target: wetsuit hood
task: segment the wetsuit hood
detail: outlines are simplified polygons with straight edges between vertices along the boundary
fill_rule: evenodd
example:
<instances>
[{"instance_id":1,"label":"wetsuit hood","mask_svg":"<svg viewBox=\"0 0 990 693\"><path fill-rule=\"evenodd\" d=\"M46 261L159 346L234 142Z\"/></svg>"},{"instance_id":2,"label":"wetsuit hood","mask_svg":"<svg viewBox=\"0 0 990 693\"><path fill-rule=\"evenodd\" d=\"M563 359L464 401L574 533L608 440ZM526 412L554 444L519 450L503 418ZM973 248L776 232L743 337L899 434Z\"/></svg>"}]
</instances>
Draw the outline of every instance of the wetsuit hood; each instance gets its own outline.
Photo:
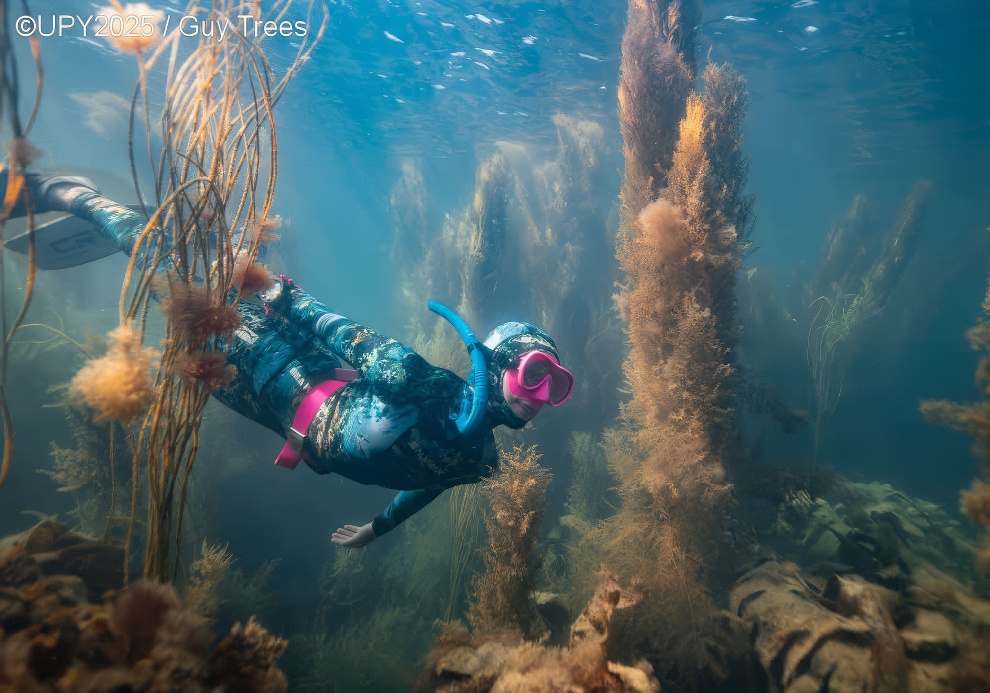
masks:
<instances>
[{"instance_id":1,"label":"wetsuit hood","mask_svg":"<svg viewBox=\"0 0 990 693\"><path fill-rule=\"evenodd\" d=\"M488 362L489 392L488 411L494 422L515 429L522 428L527 422L512 411L502 393L502 379L506 369L517 365L521 356L529 351L541 351L551 354L559 361L559 357L553 340L544 332L531 324L522 322L508 322L497 327L487 336L483 343L490 351Z\"/></svg>"}]
</instances>

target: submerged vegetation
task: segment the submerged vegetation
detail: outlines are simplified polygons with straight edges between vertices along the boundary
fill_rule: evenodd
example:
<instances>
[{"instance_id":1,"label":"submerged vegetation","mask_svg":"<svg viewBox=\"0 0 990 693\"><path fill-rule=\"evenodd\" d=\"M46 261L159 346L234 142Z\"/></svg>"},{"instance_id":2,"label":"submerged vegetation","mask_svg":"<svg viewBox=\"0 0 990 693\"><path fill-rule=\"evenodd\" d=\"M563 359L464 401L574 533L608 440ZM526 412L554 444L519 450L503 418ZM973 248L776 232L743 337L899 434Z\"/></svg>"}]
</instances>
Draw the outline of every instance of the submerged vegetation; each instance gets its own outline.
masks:
<instances>
[{"instance_id":1,"label":"submerged vegetation","mask_svg":"<svg viewBox=\"0 0 990 693\"><path fill-rule=\"evenodd\" d=\"M809 310L812 314L808 335L807 361L814 387L814 448L817 455L828 422L838 403L842 390L845 351L852 349L866 326L883 312L916 245L917 236L924 217L931 181L917 182L904 203L897 221L886 230L878 244L871 236L871 221L865 196L857 196L848 214L834 226L824 246L822 263L815 278L809 287Z\"/></svg>"},{"instance_id":2,"label":"submerged vegetation","mask_svg":"<svg viewBox=\"0 0 990 693\"><path fill-rule=\"evenodd\" d=\"M36 274L34 204L32 200L30 186L25 185L27 169L38 152L28 140L39 110L44 80L38 39L34 35L29 39L36 78L36 86L28 120L24 123L21 110L23 106L17 70L17 63L7 22L3 21L0 27L0 123L9 124L10 132L4 132L7 143L7 157L0 166L0 176L6 184L0 216L0 238L5 238L6 223L16 211L27 218L28 259L23 296L20 307L13 320L9 322L7 310L5 249L0 250L0 327L3 331L3 343L0 347L0 413L3 417L4 450L0 470L0 489L8 476L14 453L15 430L7 395L8 369L12 342L27 313L33 297ZM6 0L3 0L2 9L5 18L8 12Z\"/></svg>"},{"instance_id":3,"label":"submerged vegetation","mask_svg":"<svg viewBox=\"0 0 990 693\"><path fill-rule=\"evenodd\" d=\"M116 421L97 423L76 405L66 399L61 404L76 447L63 449L53 441L51 445L52 470L40 470L54 481L59 492L71 493L75 500L76 508L73 512L81 532L94 536L121 538L129 520L129 503L125 493L118 493L118 488L127 489L130 471L130 452L124 431Z\"/></svg>"},{"instance_id":4,"label":"submerged vegetation","mask_svg":"<svg viewBox=\"0 0 990 693\"><path fill-rule=\"evenodd\" d=\"M273 108L314 44L304 44L284 75L277 79L256 39L243 34L221 42L203 36L191 51L180 47L181 31L159 39L115 45L119 50L136 54L139 76L131 106L131 126L144 121L149 156L153 145L150 91L160 89L164 96L160 122L161 151L149 161L155 210L122 234L131 256L120 299L120 327L111 334L111 348L105 355L88 362L73 380L70 392L95 410L100 420L138 420L133 455L131 520L126 546L133 544L139 484L146 483L148 502L146 525L144 575L165 581L177 574L181 552L182 524L189 477L196 458L202 413L210 391L228 383L234 374L225 362L225 339L239 323L235 306L246 280L254 281L256 259L266 231L276 223L272 209L277 169ZM161 354L142 346L152 300L157 294L161 299L168 325ZM193 3L185 12L217 22L258 11L247 3L220 2L204 9ZM142 175L132 134L130 144L133 182L140 195ZM153 68L160 61L169 63L164 75ZM117 7L112 13L136 12Z\"/></svg>"},{"instance_id":5,"label":"submerged vegetation","mask_svg":"<svg viewBox=\"0 0 990 693\"><path fill-rule=\"evenodd\" d=\"M750 230L752 200L741 193L748 167L740 151L744 95L742 78L727 66L709 65L704 72L705 92L691 92L695 18L691 5L630 2L619 98L627 167L622 191L623 213L617 253L626 276L618 302L629 333L630 348L626 371L631 392L618 429L608 434L607 450L621 487L622 506L600 531L606 565L621 576L642 580L644 598L618 636L625 656L650 650L662 671L687 670L693 644L716 608L710 590L732 564L726 561L725 532L734 494L725 474L733 459L736 372L732 353L739 331L735 314L734 282ZM684 85L674 97L660 102L644 93L654 81ZM644 123L668 123L660 141ZM663 630L649 627L661 619L668 625Z\"/></svg>"},{"instance_id":6,"label":"submerged vegetation","mask_svg":"<svg viewBox=\"0 0 990 693\"><path fill-rule=\"evenodd\" d=\"M92 540L49 521L0 545L0 686L60 686L67 690L164 689L180 680L190 689L281 691L291 682L276 666L279 656L295 690L587 691L971 691L989 680L990 584L971 564L990 561L990 539L977 550L950 514L885 484L852 482L817 465L809 475L766 463L741 411L769 412L788 434L813 421L809 457L814 463L841 390L846 357L890 302L921 233L932 183L917 182L886 234L875 234L862 196L829 236L822 265L808 287L809 329L790 345L812 372L813 414L806 418L746 372L736 289L756 222L742 135L747 106L746 81L730 64L696 65L701 8L691 0L629 0L618 87L620 152L611 152L607 127L580 114L555 113L549 121L557 140L547 151L515 140L480 144L474 177L454 210L435 210L425 160L403 158L389 199L395 227L391 255L406 341L431 363L464 373L468 360L446 324L423 311L427 298L447 302L480 332L507 319L532 321L554 336L564 365L580 375L566 410L542 415L525 430L498 433L499 467L484 483L450 489L383 540L360 551L326 550L324 508L312 509L306 526L284 522L305 495L237 496L235 527L249 527L254 515L278 524L278 543L242 560L217 535L219 507L196 508L201 436L230 437L222 424L200 431L209 394L235 377L225 355L241 297L270 284L271 274L258 258L282 220L273 213L278 147L273 109L324 30L325 20L278 70L254 36L182 46L179 35L116 46L136 56L138 78L128 107L133 184L150 206L127 231L131 256L107 351L88 360L71 382L70 429L75 449L52 443L52 482L75 499L74 517ZM967 431L976 438L985 476L962 495L962 512L990 530L990 427L987 406L929 402L921 407L931 421ZM16 92L6 69L2 103L15 125L3 217L31 203L23 177L32 153L16 120ZM259 11L257 3L223 0L185 12L207 19ZM4 398L9 347L24 310L4 343L0 398L6 420L3 483L14 441ZM990 351L990 322L982 319L968 335L974 348ZM236 469L247 443L222 450L217 467ZM990 356L983 355L976 377L990 395ZM254 617L278 622L284 637L269 634ZM144 580L128 581L142 547Z\"/></svg>"},{"instance_id":7,"label":"submerged vegetation","mask_svg":"<svg viewBox=\"0 0 990 693\"><path fill-rule=\"evenodd\" d=\"M544 497L552 475L538 463L538 456L533 448L517 448L501 456L497 475L484 483L483 494L489 505L484 515L489 545L482 550L485 570L475 581L473 588L474 597L467 616L475 633L483 635L514 633L531 640L539 639L545 629L532 597L536 581L538 564L536 558L537 539L545 511Z\"/></svg>"},{"instance_id":8,"label":"submerged vegetation","mask_svg":"<svg viewBox=\"0 0 990 693\"><path fill-rule=\"evenodd\" d=\"M225 351L223 338L237 326L236 305L246 273L236 271L239 262L254 265L265 230L272 225L272 208L277 170L277 141L272 110L313 44L301 46L295 62L277 79L256 41L247 35L220 42L204 36L182 63L178 65L180 32L159 43L147 59L138 49L139 78L132 104L132 123L139 118L138 104L143 105L145 123L150 122L148 87L155 61L169 59L161 124L162 151L152 163L153 195L157 207L134 240L120 301L121 325L140 319L143 327L154 291L166 292L167 335L155 379L156 399L142 421L135 446L135 471L142 457L147 463L148 505L145 546L144 575L166 580L176 573L181 549L183 511L189 476L196 458L200 423L209 391L230 378L223 360L212 356ZM223 2L206 9L188 7L187 14L201 13L215 21L259 11L250 5ZM140 189L136 158L131 154L136 186ZM146 125L149 150L152 142L150 127ZM177 362L184 377L175 377ZM135 472L133 499L138 492Z\"/></svg>"},{"instance_id":9,"label":"submerged vegetation","mask_svg":"<svg viewBox=\"0 0 990 693\"><path fill-rule=\"evenodd\" d=\"M239 323L235 306L242 290L255 288L267 274L256 262L259 249L278 220L271 214L277 170L273 108L321 35L327 19L304 43L282 76L277 78L256 37L241 32L223 41L203 36L192 49L182 43L183 32L161 33L163 13L139 4L125 7L115 1L102 14L122 20L153 15L154 30L129 39L113 38L115 49L136 55L138 78L131 101L129 144L133 182L139 199L150 202L151 211L130 212L107 200L97 203L95 214L119 214L111 223L122 248L131 254L119 300L119 327L110 333L107 353L90 359L71 382L69 395L92 410L94 424L110 423L108 462L83 446L73 454L56 447L54 479L73 492L87 485L96 490L90 500L106 517L105 539L117 511L114 431L119 422L131 449L129 525L122 551L97 543L96 556L116 558L120 581L106 586L120 589L130 576L132 544L144 543L144 581L134 583L95 607L71 594L62 575L49 575L53 552L69 552L69 570L92 562L78 552L91 543L82 538L69 540L64 528L38 528L2 559L5 585L26 585L23 592L5 595L0 683L22 689L41 687L58 679L65 690L127 687L139 691L179 685L185 690L206 690L220 685L238 690L283 691L286 677L273 664L287 645L250 620L244 628L238 623L210 654L212 635L206 620L218 607L215 591L232 558L203 542L203 554L192 568L185 608L170 584L179 573L188 482L196 457L203 410L210 391L229 381L225 339ZM5 196L0 228L16 209L28 219L27 286L22 306L5 338L0 365L0 397L5 423L5 446L0 485L9 473L15 434L4 390L11 343L31 302L36 265L31 186L24 175L35 152L26 139L37 114L42 87L38 37L29 38L39 77L35 105L25 128L20 121L16 68L4 1L0 14L4 120L13 124L9 158L3 169ZM260 17L260 8L254 3L220 0L204 8L194 1L185 8L185 15L236 26L236 16ZM153 299L163 297L167 328L161 351L144 346ZM110 475L110 497L105 499L105 475L85 465L105 465ZM142 491L147 499L146 521L138 523L138 501ZM140 157L136 136L143 124L147 158ZM153 100L162 98L160 115L153 114ZM93 522L80 506L80 521Z\"/></svg>"},{"instance_id":10,"label":"submerged vegetation","mask_svg":"<svg viewBox=\"0 0 990 693\"><path fill-rule=\"evenodd\" d=\"M245 625L237 623L218 641L206 618L184 603L171 585L139 580L123 587L122 546L96 542L47 520L18 536L7 538L0 547L0 575L5 583L0 599L0 686L7 690L58 690L62 691L157 690L209 691L218 689L278 693L286 690L286 677L274 664L287 644L261 627L252 617Z\"/></svg>"},{"instance_id":11,"label":"submerged vegetation","mask_svg":"<svg viewBox=\"0 0 990 693\"><path fill-rule=\"evenodd\" d=\"M961 493L961 510L975 524L983 529L982 546L978 559L985 570L990 570L990 402L986 399L990 394L990 321L982 318L967 333L971 348L983 352L975 376L985 398L982 402L971 404L962 404L945 401L927 401L922 403L921 410L928 420L935 424L952 427L970 434L975 439L974 448L980 459L982 479L974 479L970 488ZM990 287L989 285L982 306L985 315L990 316Z\"/></svg>"}]
</instances>

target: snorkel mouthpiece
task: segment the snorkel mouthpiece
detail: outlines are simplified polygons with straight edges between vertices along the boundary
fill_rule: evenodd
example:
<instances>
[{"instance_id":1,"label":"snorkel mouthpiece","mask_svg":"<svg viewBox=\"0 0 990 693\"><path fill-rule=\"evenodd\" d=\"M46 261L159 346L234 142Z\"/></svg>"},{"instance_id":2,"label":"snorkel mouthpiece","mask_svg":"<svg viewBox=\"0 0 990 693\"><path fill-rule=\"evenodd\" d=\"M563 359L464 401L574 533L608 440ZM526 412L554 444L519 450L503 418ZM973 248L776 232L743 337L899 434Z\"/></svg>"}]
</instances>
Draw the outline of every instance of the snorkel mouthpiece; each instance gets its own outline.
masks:
<instances>
[{"instance_id":1,"label":"snorkel mouthpiece","mask_svg":"<svg viewBox=\"0 0 990 693\"><path fill-rule=\"evenodd\" d=\"M470 406L463 404L458 416L451 415L459 432L466 436L472 434L480 424L484 416L488 399L488 382L486 348L477 338L463 319L453 310L440 302L429 301L428 306L430 310L446 320L455 328L467 347L472 363L470 382L473 390Z\"/></svg>"}]
</instances>

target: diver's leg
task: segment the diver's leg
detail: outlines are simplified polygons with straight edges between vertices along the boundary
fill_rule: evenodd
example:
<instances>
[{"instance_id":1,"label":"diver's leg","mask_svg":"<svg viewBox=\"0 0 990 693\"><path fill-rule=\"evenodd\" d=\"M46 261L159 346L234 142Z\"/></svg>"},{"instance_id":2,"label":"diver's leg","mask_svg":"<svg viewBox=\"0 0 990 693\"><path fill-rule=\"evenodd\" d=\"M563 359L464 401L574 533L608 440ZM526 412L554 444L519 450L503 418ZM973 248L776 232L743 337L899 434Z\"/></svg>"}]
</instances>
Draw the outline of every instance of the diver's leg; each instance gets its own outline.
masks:
<instances>
[{"instance_id":1,"label":"diver's leg","mask_svg":"<svg viewBox=\"0 0 990 693\"><path fill-rule=\"evenodd\" d=\"M396 345L403 349L401 344L375 332L333 311L327 306L293 282L283 276L279 282L259 296L271 310L278 312L294 325L314 336L332 352L361 372L379 356L396 355L386 351ZM358 351L351 347L360 342L364 347ZM362 358L373 352L373 358Z\"/></svg>"},{"instance_id":2,"label":"diver's leg","mask_svg":"<svg viewBox=\"0 0 990 693\"><path fill-rule=\"evenodd\" d=\"M280 315L255 304L241 302L238 306L242 324L230 337L227 362L236 367L237 373L230 385L212 393L219 401L241 414L283 436L293 424L296 411L301 401L315 385L334 378L341 361L314 342L312 337L290 324Z\"/></svg>"},{"instance_id":3,"label":"diver's leg","mask_svg":"<svg viewBox=\"0 0 990 693\"><path fill-rule=\"evenodd\" d=\"M103 235L113 240L123 252L129 255L147 222L146 216L139 211L113 201L99 194L94 183L84 177L61 176L42 176L28 175L28 184L32 187L34 209L39 213L54 211L66 212L95 225Z\"/></svg>"},{"instance_id":4,"label":"diver's leg","mask_svg":"<svg viewBox=\"0 0 990 693\"><path fill-rule=\"evenodd\" d=\"M280 435L284 430L270 403L263 395L263 386L272 378L276 371L291 359L291 354L279 356L289 350L275 328L275 324L260 306L242 302L237 305L242 324L229 339L226 362L236 368L236 374L228 386L210 393L218 400L229 408Z\"/></svg>"},{"instance_id":5,"label":"diver's leg","mask_svg":"<svg viewBox=\"0 0 990 693\"><path fill-rule=\"evenodd\" d=\"M326 350L314 349L311 336L306 330L291 326L278 312L242 302L238 306L242 324L229 339L228 362L237 368L237 376L228 388L213 393L215 397L234 410L279 433L291 423L295 407L311 380L318 382L331 378L340 361ZM130 254L148 219L142 213L103 197L88 179L68 177L40 177L29 180L38 212L58 211L70 213L95 225L104 236L114 240L120 250ZM313 299L306 294L300 308L312 322L330 312L322 304L312 307Z\"/></svg>"}]
</instances>

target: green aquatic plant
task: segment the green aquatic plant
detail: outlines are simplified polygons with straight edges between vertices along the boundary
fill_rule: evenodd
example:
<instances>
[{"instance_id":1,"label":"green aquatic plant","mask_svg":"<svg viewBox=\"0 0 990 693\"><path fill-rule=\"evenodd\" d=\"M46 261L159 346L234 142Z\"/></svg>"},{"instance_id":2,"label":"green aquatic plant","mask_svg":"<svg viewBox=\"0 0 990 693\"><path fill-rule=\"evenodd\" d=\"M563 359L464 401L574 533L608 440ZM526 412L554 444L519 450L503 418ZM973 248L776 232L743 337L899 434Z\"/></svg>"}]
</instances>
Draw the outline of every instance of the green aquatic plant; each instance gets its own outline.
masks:
<instances>
[{"instance_id":1,"label":"green aquatic plant","mask_svg":"<svg viewBox=\"0 0 990 693\"><path fill-rule=\"evenodd\" d=\"M494 312L504 310L505 301L501 298L507 284L500 279L508 249L509 235L509 193L511 186L510 170L503 156L495 154L479 168L473 208L472 221L466 241L466 252L461 269L461 293L458 311L472 324L495 324L499 316Z\"/></svg>"},{"instance_id":2,"label":"green aquatic plant","mask_svg":"<svg viewBox=\"0 0 990 693\"><path fill-rule=\"evenodd\" d=\"M481 519L480 489L474 485L453 488L397 528L396 542L374 544L361 551L335 551L325 563L319 583L320 596L313 621L290 635L287 669L298 672L292 682L292 690L405 690L411 686L410 673L415 671L427 651L437 620L462 617L466 606L469 577L479 563L477 545ZM381 666L381 651L390 652L388 667ZM225 582L219 591L226 601Z\"/></svg>"},{"instance_id":3,"label":"green aquatic plant","mask_svg":"<svg viewBox=\"0 0 990 693\"><path fill-rule=\"evenodd\" d=\"M612 253L612 242L603 210L611 207L601 199L600 189L609 185L603 174L605 159L604 129L599 123L559 112L552 117L557 137L556 152L542 161L523 143L501 141L497 143L499 153L509 164L513 186L511 195L510 256L504 264L499 277L526 283L530 295L516 298L531 311L540 326L558 339L559 344L568 346L570 363L584 355L581 347L588 339L588 333L600 328L592 325L592 307L606 295L610 298L611 282L603 261Z\"/></svg>"},{"instance_id":4,"label":"green aquatic plant","mask_svg":"<svg viewBox=\"0 0 990 693\"><path fill-rule=\"evenodd\" d=\"M410 677L428 650L435 622L450 613L459 618L464 606L464 579L472 563L458 569L453 562L459 559L453 540L452 510L468 508L458 498L448 503L446 493L396 529L401 535L394 544L374 544L361 551L337 551L327 563L320 581L321 598L314 621L290 637L292 644L287 654L291 671L300 672L292 681L292 690L353 690L357 691L408 690L413 682ZM456 569L462 572L457 592L450 592ZM467 561L476 555L473 545L461 548L472 555L459 557ZM388 665L382 667L381 652L389 652Z\"/></svg>"},{"instance_id":5,"label":"green aquatic plant","mask_svg":"<svg viewBox=\"0 0 990 693\"><path fill-rule=\"evenodd\" d=\"M53 314L55 324L39 323L22 323L18 329L18 337L11 347L17 350L19 360L30 361L41 357L66 345L71 344L84 353L91 353L96 345L79 342L68 334L61 316Z\"/></svg>"},{"instance_id":6,"label":"green aquatic plant","mask_svg":"<svg viewBox=\"0 0 990 693\"><path fill-rule=\"evenodd\" d=\"M479 541L482 513L479 501L482 494L477 484L457 486L451 490L449 503L450 517L450 577L448 606L443 618L444 622L454 618L465 588L465 578L472 558L475 554Z\"/></svg>"},{"instance_id":7,"label":"green aquatic plant","mask_svg":"<svg viewBox=\"0 0 990 693\"><path fill-rule=\"evenodd\" d=\"M571 484L568 490L566 507L569 514L580 518L591 525L611 515L615 508L611 503L608 490L614 486L616 481L608 469L608 461L602 444L592 433L585 431L577 431L572 434L569 449L572 466Z\"/></svg>"},{"instance_id":8,"label":"green aquatic plant","mask_svg":"<svg viewBox=\"0 0 990 693\"><path fill-rule=\"evenodd\" d=\"M439 229L431 234L432 217L426 182L414 159L404 161L391 195L395 226L392 259L398 263L400 295L417 350L430 342L449 342L449 333L422 309L428 299L441 300L457 308L479 332L507 319L529 320L552 334L566 363L590 377L579 381L583 392L599 385L602 392L611 392L617 384L616 370L608 364L621 338L621 330L611 313L614 278L614 228L607 219L614 205L601 191L609 185L604 128L598 123L567 114L555 114L552 121L557 133L557 148L546 159L536 155L532 146L503 140L493 144L495 152L479 163L471 202L462 209L445 214ZM591 406L598 412L612 413L616 401L607 395L579 403L576 397L568 407Z\"/></svg>"},{"instance_id":9,"label":"green aquatic plant","mask_svg":"<svg viewBox=\"0 0 990 693\"><path fill-rule=\"evenodd\" d=\"M458 556L450 552L458 546L451 541L451 532L457 532L457 527L451 525L451 510L456 511L456 499L448 497L447 502L442 502L419 522L410 525L402 539L404 547L389 550L385 564L383 581L388 584L394 603L415 603L420 624L427 625L447 612L458 612L463 605L463 584L457 594L451 591L452 570L455 559L466 560L470 557ZM462 552L469 549L465 546L461 546ZM460 568L463 575L467 568Z\"/></svg>"},{"instance_id":10,"label":"green aquatic plant","mask_svg":"<svg viewBox=\"0 0 990 693\"><path fill-rule=\"evenodd\" d=\"M432 363L439 365L423 352L433 333L428 327L424 307L429 300L442 297L447 301L453 294L448 290L442 294L437 293L437 285L447 283L437 277L442 272L445 278L451 269L437 255L449 250L431 243L431 207L428 187L417 160L406 158L400 164L400 176L393 186L389 200L393 218L391 257L399 278L398 289L398 301L406 318L405 330L420 342L411 345ZM443 224L452 223L449 218Z\"/></svg>"},{"instance_id":11,"label":"green aquatic plant","mask_svg":"<svg viewBox=\"0 0 990 693\"><path fill-rule=\"evenodd\" d=\"M601 543L606 537L601 529L618 508L619 498L615 491L618 482L610 469L605 443L586 430L572 433L569 449L572 476L565 506L566 512L559 520L567 538L564 546L567 577L567 591L564 598L572 612L581 608L588 601L599 581L599 563L602 558Z\"/></svg>"},{"instance_id":12,"label":"green aquatic plant","mask_svg":"<svg viewBox=\"0 0 990 693\"><path fill-rule=\"evenodd\" d=\"M355 693L374 693L393 690L411 690L414 679L412 664L422 658L423 635L415 603L385 605L374 610L366 620L351 622L330 633L318 629L307 635L293 637L289 656L296 657L305 673L291 681L292 689L302 691L351 691Z\"/></svg>"},{"instance_id":13,"label":"green aquatic plant","mask_svg":"<svg viewBox=\"0 0 990 693\"><path fill-rule=\"evenodd\" d=\"M276 600L271 583L273 574L281 559L266 560L255 570L248 572L235 559L218 585L217 592L220 602L220 616L227 615L228 620L233 620L246 613L250 613L267 622L273 618L276 608Z\"/></svg>"},{"instance_id":14,"label":"green aquatic plant","mask_svg":"<svg viewBox=\"0 0 990 693\"><path fill-rule=\"evenodd\" d=\"M51 441L52 468L36 470L54 480L58 492L71 494L76 502L75 515L82 531L93 536L102 535L104 539L120 534L120 529L128 520L123 491L129 484L131 450L127 430L115 421L99 421L80 408L64 385L50 387L47 391L58 399L52 406L63 410L75 447L66 449ZM58 318L59 327L41 323L22 324L20 329L37 328L49 331L53 336L39 341L45 348L56 348L70 343L84 354L91 357L107 350L108 346L102 338L89 332L81 343L65 332L64 327Z\"/></svg>"},{"instance_id":15,"label":"green aquatic plant","mask_svg":"<svg viewBox=\"0 0 990 693\"><path fill-rule=\"evenodd\" d=\"M407 329L425 346L433 341L438 346L448 341L443 325L433 321L431 330L423 307L429 299L443 300L453 306L472 324L493 324L501 307L499 300L506 284L498 280L508 254L509 233L508 198L512 183L504 157L496 153L478 168L472 204L464 209L446 216L437 237L431 241L426 238L427 192L421 175L411 162L405 162L402 176L393 188L392 201L396 219L394 259L399 262L402 279L400 291L410 317Z\"/></svg>"},{"instance_id":16,"label":"green aquatic plant","mask_svg":"<svg viewBox=\"0 0 990 693\"><path fill-rule=\"evenodd\" d=\"M54 481L59 492L70 493L76 502L75 514L82 532L95 536L119 537L128 522L128 505L125 490L129 485L131 451L126 430L114 421L98 423L66 398L63 391L63 399L56 405L63 408L75 448L63 448L52 441L51 446L52 470L37 470Z\"/></svg>"},{"instance_id":17,"label":"green aquatic plant","mask_svg":"<svg viewBox=\"0 0 990 693\"><path fill-rule=\"evenodd\" d=\"M191 610L208 619L214 619L221 602L218 592L218 587L224 579L234 559L233 555L227 550L227 546L218 544L211 546L205 539L201 545L199 557L190 564L185 587L182 596L184 604Z\"/></svg>"},{"instance_id":18,"label":"green aquatic plant","mask_svg":"<svg viewBox=\"0 0 990 693\"><path fill-rule=\"evenodd\" d=\"M814 387L814 449L817 455L828 422L841 397L845 356L868 324L884 311L915 247L915 241L923 220L931 182L918 181L906 199L897 220L886 232L872 259L867 255L869 222L865 195L856 196L848 215L833 228L826 243L823 263L810 290L814 296L808 307L812 312L807 341L807 361Z\"/></svg>"}]
</instances>

